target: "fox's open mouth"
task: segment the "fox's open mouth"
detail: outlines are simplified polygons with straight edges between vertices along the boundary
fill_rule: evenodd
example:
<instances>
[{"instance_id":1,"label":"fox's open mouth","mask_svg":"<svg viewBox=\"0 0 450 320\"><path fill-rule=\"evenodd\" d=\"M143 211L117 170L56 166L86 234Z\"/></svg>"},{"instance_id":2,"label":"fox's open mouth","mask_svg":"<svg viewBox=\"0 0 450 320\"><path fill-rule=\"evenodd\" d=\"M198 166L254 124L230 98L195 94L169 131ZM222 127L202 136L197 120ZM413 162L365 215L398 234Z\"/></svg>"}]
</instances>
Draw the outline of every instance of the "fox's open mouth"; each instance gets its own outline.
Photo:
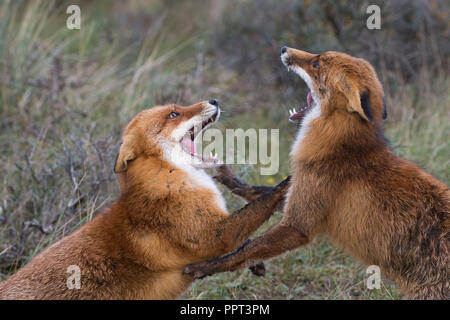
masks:
<instances>
[{"instance_id":1,"label":"fox's open mouth","mask_svg":"<svg viewBox=\"0 0 450 320\"><path fill-rule=\"evenodd\" d=\"M217 108L216 112L206 120L202 121L202 124L198 123L188 130L186 134L180 141L181 149L191 156L200 160L204 162L208 162L209 163L218 161L217 156L212 154L209 156L205 156L201 154L197 154L196 149L196 145L195 141L196 137L210 125L215 122L218 118L220 114L220 110L221 109Z\"/></svg>"},{"instance_id":2,"label":"fox's open mouth","mask_svg":"<svg viewBox=\"0 0 450 320\"><path fill-rule=\"evenodd\" d=\"M289 110L289 121L296 124L301 124L303 119L313 108L318 101L315 100L316 95L314 93L310 76L301 68L293 63L291 59L288 54L283 51L281 57L282 62L286 67L288 71L292 70L306 83L308 87L308 91L306 99L306 106L303 107L301 106L298 107L299 111L295 108Z\"/></svg>"},{"instance_id":3,"label":"fox's open mouth","mask_svg":"<svg viewBox=\"0 0 450 320\"><path fill-rule=\"evenodd\" d=\"M307 105L303 107L299 107L298 111L294 108L290 110L289 111L289 121L296 124L300 124L305 115L311 110L314 102L314 100L310 90L308 90L308 92L306 100Z\"/></svg>"}]
</instances>

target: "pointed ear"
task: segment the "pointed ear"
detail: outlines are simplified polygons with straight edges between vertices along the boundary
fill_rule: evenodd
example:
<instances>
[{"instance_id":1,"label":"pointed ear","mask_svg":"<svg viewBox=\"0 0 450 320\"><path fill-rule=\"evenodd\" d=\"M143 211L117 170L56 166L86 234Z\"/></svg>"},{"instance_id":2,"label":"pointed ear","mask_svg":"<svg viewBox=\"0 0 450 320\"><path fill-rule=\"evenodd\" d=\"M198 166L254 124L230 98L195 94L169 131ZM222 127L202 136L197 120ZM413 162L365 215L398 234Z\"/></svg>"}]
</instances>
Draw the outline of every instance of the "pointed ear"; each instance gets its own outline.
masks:
<instances>
[{"instance_id":1,"label":"pointed ear","mask_svg":"<svg viewBox=\"0 0 450 320\"><path fill-rule=\"evenodd\" d=\"M374 121L370 104L369 93L368 91L361 93L360 95L360 100L361 106L365 115L370 122L373 123Z\"/></svg>"},{"instance_id":2,"label":"pointed ear","mask_svg":"<svg viewBox=\"0 0 450 320\"><path fill-rule=\"evenodd\" d=\"M124 137L123 142L120 148L114 167L114 171L115 173L119 173L123 172L127 170L128 162L129 161L134 160L136 156L135 151L134 136L130 135L128 135Z\"/></svg>"},{"instance_id":3,"label":"pointed ear","mask_svg":"<svg viewBox=\"0 0 450 320\"><path fill-rule=\"evenodd\" d=\"M373 117L372 112L370 107L369 92L367 91L363 92L360 94L357 85L349 84L344 80L343 90L342 91L344 95L347 99L347 110L350 112L355 112L359 114L363 119L369 122L373 123Z\"/></svg>"}]
</instances>

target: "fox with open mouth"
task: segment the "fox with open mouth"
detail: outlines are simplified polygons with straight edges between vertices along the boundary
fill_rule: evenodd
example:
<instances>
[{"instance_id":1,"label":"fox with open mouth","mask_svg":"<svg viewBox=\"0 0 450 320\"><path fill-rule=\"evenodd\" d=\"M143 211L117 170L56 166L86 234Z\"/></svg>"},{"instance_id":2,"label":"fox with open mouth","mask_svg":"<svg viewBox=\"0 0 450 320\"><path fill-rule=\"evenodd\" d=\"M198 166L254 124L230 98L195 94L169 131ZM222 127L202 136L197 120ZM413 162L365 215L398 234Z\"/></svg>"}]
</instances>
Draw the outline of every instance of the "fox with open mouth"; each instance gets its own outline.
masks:
<instances>
[{"instance_id":1,"label":"fox with open mouth","mask_svg":"<svg viewBox=\"0 0 450 320\"><path fill-rule=\"evenodd\" d=\"M284 46L281 51L281 59L284 65L303 79L308 87L307 106L290 112L289 120L300 126L291 150L292 178L286 201L282 221L263 235L247 243L233 253L217 259L188 266L184 271L199 278L219 272L236 270L252 263L270 258L307 244L318 234L323 234L365 264L379 266L382 274L394 281L407 298L426 299L450 299L450 188L413 163L395 156L384 137L382 125L387 116L383 90L373 67L366 61L343 53L331 51L320 54L313 54ZM253 187L242 184L231 190L237 194ZM222 181L233 181L227 175L225 171Z\"/></svg>"},{"instance_id":2,"label":"fox with open mouth","mask_svg":"<svg viewBox=\"0 0 450 320\"><path fill-rule=\"evenodd\" d=\"M210 125L218 120L220 113L218 101L213 99L185 107L174 105L157 106L140 112L128 125L123 134L123 139L114 168L120 181L121 196L117 201L86 224L41 253L8 279L0 283L0 299L174 299L185 291L193 280L192 276L181 273L187 264L222 255L240 245L271 215L282 199L288 187L288 181L283 182L243 208L231 214L227 212L225 201L211 177L205 173L204 168L212 168L218 164L217 158L196 153L195 138ZM78 270L78 287L67 285L72 275L68 270ZM254 273L261 272L262 265L253 267Z\"/></svg>"}]
</instances>

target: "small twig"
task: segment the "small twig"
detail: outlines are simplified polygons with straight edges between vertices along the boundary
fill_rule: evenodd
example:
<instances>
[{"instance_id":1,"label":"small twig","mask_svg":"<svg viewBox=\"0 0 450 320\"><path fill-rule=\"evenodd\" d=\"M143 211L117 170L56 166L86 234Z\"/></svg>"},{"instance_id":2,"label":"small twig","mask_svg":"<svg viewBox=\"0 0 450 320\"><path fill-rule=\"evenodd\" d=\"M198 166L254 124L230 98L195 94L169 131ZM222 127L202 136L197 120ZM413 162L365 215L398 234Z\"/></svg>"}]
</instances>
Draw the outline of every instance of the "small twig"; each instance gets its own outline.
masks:
<instances>
[{"instance_id":1,"label":"small twig","mask_svg":"<svg viewBox=\"0 0 450 320\"><path fill-rule=\"evenodd\" d=\"M51 234L52 232L52 227L50 226L45 227L35 219L31 221L26 221L24 222L25 228L32 227L36 228L40 231L45 234Z\"/></svg>"},{"instance_id":2,"label":"small twig","mask_svg":"<svg viewBox=\"0 0 450 320\"><path fill-rule=\"evenodd\" d=\"M83 203L84 203L88 195L84 194L75 199L70 201L68 205L69 208L74 209L76 208Z\"/></svg>"},{"instance_id":3,"label":"small twig","mask_svg":"<svg viewBox=\"0 0 450 320\"><path fill-rule=\"evenodd\" d=\"M12 248L12 245L6 248L1 252L0 251L0 256L4 254L10 249Z\"/></svg>"},{"instance_id":4,"label":"small twig","mask_svg":"<svg viewBox=\"0 0 450 320\"><path fill-rule=\"evenodd\" d=\"M50 89L50 87L46 80L38 79L36 80L32 79L28 79L27 82L28 85L33 86L38 88L49 89Z\"/></svg>"},{"instance_id":5,"label":"small twig","mask_svg":"<svg viewBox=\"0 0 450 320\"><path fill-rule=\"evenodd\" d=\"M40 185L41 183L40 181L36 176L32 166L31 161L28 155L26 153L25 157L26 161L31 173L31 175L33 179L36 183Z\"/></svg>"},{"instance_id":6,"label":"small twig","mask_svg":"<svg viewBox=\"0 0 450 320\"><path fill-rule=\"evenodd\" d=\"M52 102L56 102L58 95L65 85L64 79L62 76L62 69L61 60L60 58L56 56L53 60L53 66L51 75L52 83L51 88L51 92Z\"/></svg>"}]
</instances>

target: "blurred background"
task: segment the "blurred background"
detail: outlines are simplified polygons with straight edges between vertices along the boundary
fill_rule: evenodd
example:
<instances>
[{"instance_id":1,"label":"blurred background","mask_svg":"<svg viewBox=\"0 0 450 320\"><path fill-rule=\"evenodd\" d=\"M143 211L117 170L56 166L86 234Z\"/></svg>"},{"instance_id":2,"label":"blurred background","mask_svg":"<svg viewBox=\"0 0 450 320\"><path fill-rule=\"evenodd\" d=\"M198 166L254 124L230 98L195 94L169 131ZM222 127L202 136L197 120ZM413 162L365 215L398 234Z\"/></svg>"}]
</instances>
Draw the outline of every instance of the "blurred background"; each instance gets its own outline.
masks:
<instances>
[{"instance_id":1,"label":"blurred background","mask_svg":"<svg viewBox=\"0 0 450 320\"><path fill-rule=\"evenodd\" d=\"M385 125L386 133L396 154L416 162L448 185L450 181L450 106L448 73L450 44L449 3L443 0L419 0L371 1L212 0L44 1L0 0L0 280L5 279L46 247L91 219L102 208L110 204L119 196L118 185L112 170L123 128L138 111L159 104L174 103L188 105L204 99L218 98L224 111L218 128L280 128L280 172L274 176L260 176L257 166L244 165L234 166L235 172L244 180L257 185L272 185L289 173L288 154L297 129L287 121L288 109L305 102L306 87L302 80L285 69L279 59L280 47L285 45L316 53L331 50L343 51L366 59L374 65L383 84L387 99L388 119ZM219 275L196 282L182 297L188 299L397 299L401 297L397 289L385 278L380 290L367 290L365 268L321 236L313 244L266 262L267 274L265 278L254 277L247 270ZM381 7L381 30L368 30L366 9L371 3ZM81 30L68 30L66 8L75 3L81 8ZM224 190L231 211L244 203ZM277 212L259 232L279 221L281 214Z\"/></svg>"}]
</instances>

